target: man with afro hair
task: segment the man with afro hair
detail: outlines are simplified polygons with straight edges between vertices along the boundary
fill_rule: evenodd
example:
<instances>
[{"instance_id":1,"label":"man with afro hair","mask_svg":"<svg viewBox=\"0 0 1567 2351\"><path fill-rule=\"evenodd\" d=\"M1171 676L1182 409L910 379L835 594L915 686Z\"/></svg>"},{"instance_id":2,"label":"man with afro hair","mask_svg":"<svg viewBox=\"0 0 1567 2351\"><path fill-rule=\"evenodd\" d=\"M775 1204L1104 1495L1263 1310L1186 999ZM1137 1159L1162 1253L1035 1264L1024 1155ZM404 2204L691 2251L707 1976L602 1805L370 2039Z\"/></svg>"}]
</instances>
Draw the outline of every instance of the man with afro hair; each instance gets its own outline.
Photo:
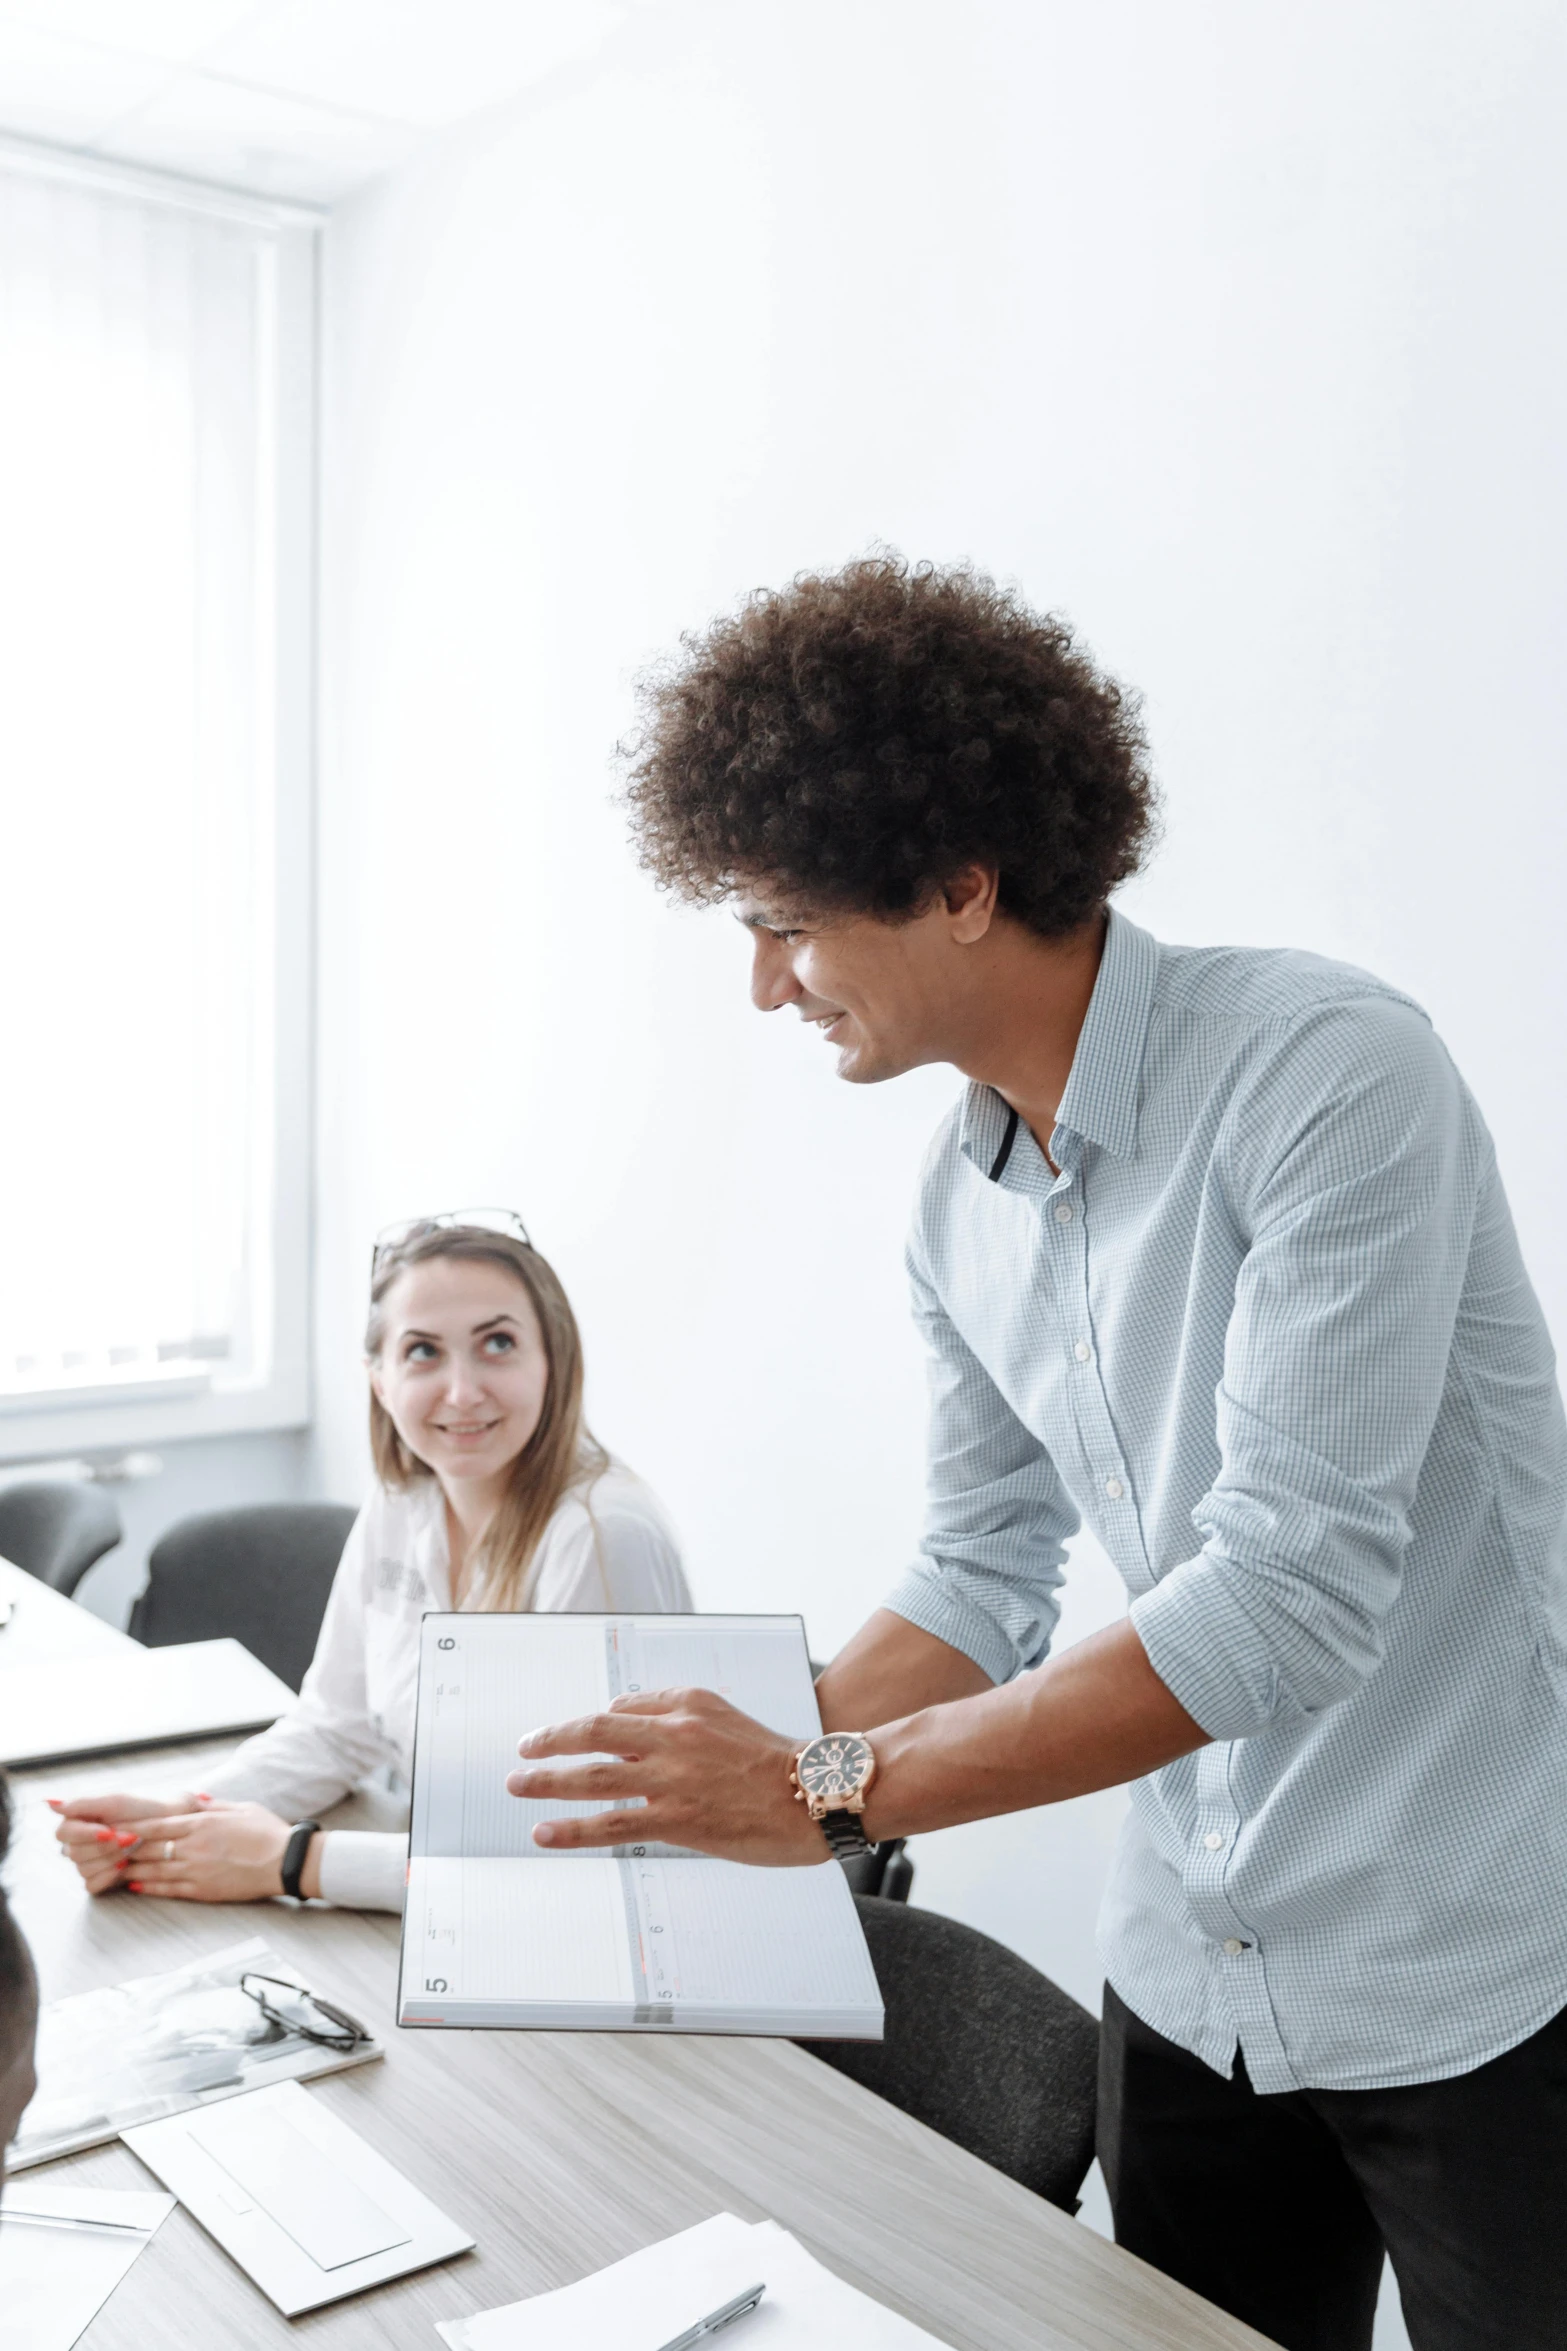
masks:
<instances>
[{"instance_id":1,"label":"man with afro hair","mask_svg":"<svg viewBox=\"0 0 1567 2351\"><path fill-rule=\"evenodd\" d=\"M1101 2154L1121 2242L1293 2351L1367 2351L1387 2251L1417 2351L1562 2351L1567 2334L1567 1706L1567 1442L1551 1350L1478 1109L1418 1005L1365 973L1300 952L1163 945L1109 905L1148 843L1153 801L1137 707L1055 619L968 569L911 568L887 555L752 597L647 681L627 794L644 861L670 892L732 909L751 933L755 1005L798 1012L857 1084L948 1061L970 1081L927 1156L908 1251L914 1310L932 1359L928 1519L919 1558L818 1685L826 1741L796 1748L705 1692L664 1692L523 1740L517 1792L646 1800L538 1832L560 1846L657 1838L774 1866L1133 1782L1131 1811L1105 1903ZM1086 1524L1125 1578L1127 1617L1050 1658L1066 1544Z\"/></svg>"}]
</instances>

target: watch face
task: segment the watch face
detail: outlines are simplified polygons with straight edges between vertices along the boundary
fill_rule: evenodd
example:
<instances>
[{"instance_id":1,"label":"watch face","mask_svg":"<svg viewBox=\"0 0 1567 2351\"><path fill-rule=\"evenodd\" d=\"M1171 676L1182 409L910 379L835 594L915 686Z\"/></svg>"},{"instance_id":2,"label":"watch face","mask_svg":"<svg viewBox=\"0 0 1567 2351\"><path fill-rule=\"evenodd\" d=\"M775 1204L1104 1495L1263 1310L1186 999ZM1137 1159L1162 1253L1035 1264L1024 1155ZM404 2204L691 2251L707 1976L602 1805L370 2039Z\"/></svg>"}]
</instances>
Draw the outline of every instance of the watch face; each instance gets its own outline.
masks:
<instances>
[{"instance_id":1,"label":"watch face","mask_svg":"<svg viewBox=\"0 0 1567 2351\"><path fill-rule=\"evenodd\" d=\"M806 1745L795 1766L797 1780L809 1799L824 1801L830 1807L841 1805L858 1792L871 1775L873 1753L867 1741L854 1734L827 1734Z\"/></svg>"}]
</instances>

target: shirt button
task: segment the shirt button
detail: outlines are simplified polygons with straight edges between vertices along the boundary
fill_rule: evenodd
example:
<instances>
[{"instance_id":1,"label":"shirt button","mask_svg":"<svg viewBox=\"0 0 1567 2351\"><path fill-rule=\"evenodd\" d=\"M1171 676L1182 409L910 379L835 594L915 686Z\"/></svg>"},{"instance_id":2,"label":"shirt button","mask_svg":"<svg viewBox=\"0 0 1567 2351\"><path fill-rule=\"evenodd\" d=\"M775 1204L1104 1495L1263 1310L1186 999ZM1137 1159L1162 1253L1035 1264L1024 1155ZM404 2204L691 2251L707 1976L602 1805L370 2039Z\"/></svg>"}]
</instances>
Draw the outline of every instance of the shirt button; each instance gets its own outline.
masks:
<instances>
[{"instance_id":1,"label":"shirt button","mask_svg":"<svg viewBox=\"0 0 1567 2351\"><path fill-rule=\"evenodd\" d=\"M1074 1213L1071 1204L1064 1202L1059 1202L1054 1209L1054 1216L1057 1222L1065 1224L1071 1221Z\"/></svg>"},{"instance_id":2,"label":"shirt button","mask_svg":"<svg viewBox=\"0 0 1567 2351\"><path fill-rule=\"evenodd\" d=\"M1219 1832L1210 1832L1204 1837L1203 1842L1205 1848L1210 1851L1219 1850L1225 1841Z\"/></svg>"},{"instance_id":3,"label":"shirt button","mask_svg":"<svg viewBox=\"0 0 1567 2351\"><path fill-rule=\"evenodd\" d=\"M1112 1476L1105 1481L1105 1492L1108 1498L1115 1500L1122 1498L1125 1491L1122 1481Z\"/></svg>"},{"instance_id":4,"label":"shirt button","mask_svg":"<svg viewBox=\"0 0 1567 2351\"><path fill-rule=\"evenodd\" d=\"M1226 1940L1223 1945L1224 1953L1228 1956L1233 1957L1241 1955L1247 1950L1248 1945L1239 1939L1231 1938Z\"/></svg>"},{"instance_id":5,"label":"shirt button","mask_svg":"<svg viewBox=\"0 0 1567 2351\"><path fill-rule=\"evenodd\" d=\"M1092 1357L1092 1349L1088 1343L1080 1340L1074 1347L1074 1353L1077 1360L1081 1363L1088 1363Z\"/></svg>"}]
</instances>

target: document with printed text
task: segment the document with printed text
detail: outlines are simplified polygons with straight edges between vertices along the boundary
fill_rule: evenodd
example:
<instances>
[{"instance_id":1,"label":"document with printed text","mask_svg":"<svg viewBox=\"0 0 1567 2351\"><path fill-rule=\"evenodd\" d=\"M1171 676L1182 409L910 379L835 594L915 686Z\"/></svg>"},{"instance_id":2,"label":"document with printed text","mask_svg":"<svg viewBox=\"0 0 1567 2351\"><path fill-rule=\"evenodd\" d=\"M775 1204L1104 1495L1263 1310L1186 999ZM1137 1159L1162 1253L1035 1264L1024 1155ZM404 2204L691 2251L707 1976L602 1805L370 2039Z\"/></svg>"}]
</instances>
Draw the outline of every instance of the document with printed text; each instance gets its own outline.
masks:
<instances>
[{"instance_id":1,"label":"document with printed text","mask_svg":"<svg viewBox=\"0 0 1567 2351\"><path fill-rule=\"evenodd\" d=\"M520 1736L537 1727L603 1712L615 1697L675 1687L704 1687L801 1743L821 1728L800 1619L790 1616L431 1614L423 1619L399 2021L405 2027L644 2030L880 2039L882 2003L850 1891L838 1862L777 1870L712 1859L651 1842L583 1852L550 1851L531 1840L538 1820L605 1809L604 1805L517 1800L505 1791Z\"/></svg>"}]
</instances>

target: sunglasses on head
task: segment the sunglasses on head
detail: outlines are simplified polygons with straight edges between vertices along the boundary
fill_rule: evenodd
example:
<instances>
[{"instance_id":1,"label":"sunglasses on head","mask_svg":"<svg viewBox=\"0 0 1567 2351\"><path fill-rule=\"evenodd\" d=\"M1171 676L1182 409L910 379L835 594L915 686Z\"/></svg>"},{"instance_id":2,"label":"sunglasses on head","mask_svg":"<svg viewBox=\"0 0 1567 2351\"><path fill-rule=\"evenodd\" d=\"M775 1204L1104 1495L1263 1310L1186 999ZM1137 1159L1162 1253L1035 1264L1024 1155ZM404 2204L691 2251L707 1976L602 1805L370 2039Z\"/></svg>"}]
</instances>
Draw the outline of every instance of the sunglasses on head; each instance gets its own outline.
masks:
<instances>
[{"instance_id":1,"label":"sunglasses on head","mask_svg":"<svg viewBox=\"0 0 1567 2351\"><path fill-rule=\"evenodd\" d=\"M372 1280L386 1257L415 1242L440 1232L471 1231L506 1237L531 1250L533 1245L524 1223L513 1210L485 1207L476 1207L406 1219L382 1228L375 1238L372 1254Z\"/></svg>"}]
</instances>

